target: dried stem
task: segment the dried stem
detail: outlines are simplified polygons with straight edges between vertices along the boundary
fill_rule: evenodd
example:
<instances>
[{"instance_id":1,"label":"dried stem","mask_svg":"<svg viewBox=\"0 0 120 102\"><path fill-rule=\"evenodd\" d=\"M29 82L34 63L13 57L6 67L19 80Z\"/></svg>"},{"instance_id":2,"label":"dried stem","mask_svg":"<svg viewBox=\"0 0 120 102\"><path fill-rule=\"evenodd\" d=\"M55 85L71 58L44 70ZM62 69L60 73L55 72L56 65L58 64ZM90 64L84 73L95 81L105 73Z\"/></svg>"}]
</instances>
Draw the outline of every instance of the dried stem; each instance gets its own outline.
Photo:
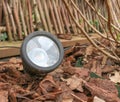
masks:
<instances>
[{"instance_id":1,"label":"dried stem","mask_svg":"<svg viewBox=\"0 0 120 102\"><path fill-rule=\"evenodd\" d=\"M104 54L113 59L118 60L120 61L120 57L119 59L109 53L102 49L98 46L96 44L88 35L82 27L75 19L71 12L67 3L65 0L62 1L64 2L69 13L72 18L73 19L75 23L84 35L88 40L89 42L90 40L91 44ZM73 0L71 0L71 1L72 1Z\"/></svg>"}]
</instances>

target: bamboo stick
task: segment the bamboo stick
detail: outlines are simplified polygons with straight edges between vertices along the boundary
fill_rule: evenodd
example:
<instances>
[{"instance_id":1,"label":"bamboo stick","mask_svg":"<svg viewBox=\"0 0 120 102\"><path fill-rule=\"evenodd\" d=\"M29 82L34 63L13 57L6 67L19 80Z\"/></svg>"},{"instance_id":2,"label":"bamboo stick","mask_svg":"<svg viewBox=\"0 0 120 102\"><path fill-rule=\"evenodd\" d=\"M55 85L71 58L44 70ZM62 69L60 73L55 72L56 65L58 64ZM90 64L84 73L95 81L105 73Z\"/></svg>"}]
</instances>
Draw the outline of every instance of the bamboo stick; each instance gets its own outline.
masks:
<instances>
[{"instance_id":1,"label":"bamboo stick","mask_svg":"<svg viewBox=\"0 0 120 102\"><path fill-rule=\"evenodd\" d=\"M22 30L19 17L17 10L17 8L15 4L15 0L13 3L13 12L15 19L16 24L18 32L18 36L21 41L23 38L22 34Z\"/></svg>"},{"instance_id":2,"label":"bamboo stick","mask_svg":"<svg viewBox=\"0 0 120 102\"><path fill-rule=\"evenodd\" d=\"M76 24L74 24L72 19L69 14L68 18L69 16L69 20L70 24L68 25L71 25L71 30L74 32L71 32L75 35L77 35L77 31ZM73 11L72 6L69 5L69 7L73 15ZM65 11L65 6L64 9ZM64 6L64 3L63 4Z\"/></svg>"},{"instance_id":3,"label":"bamboo stick","mask_svg":"<svg viewBox=\"0 0 120 102\"><path fill-rule=\"evenodd\" d=\"M33 4L35 17L36 29L41 30L42 29L40 25L41 23L40 17L38 9L38 6L36 0L33 0Z\"/></svg>"},{"instance_id":4,"label":"bamboo stick","mask_svg":"<svg viewBox=\"0 0 120 102\"><path fill-rule=\"evenodd\" d=\"M118 60L116 61L120 61L120 58L116 58L118 57L112 55L108 52L102 49L92 40L81 26L75 19L71 12L67 3L66 0L63 0L66 6L66 7L70 14L72 18L81 31L85 36L91 43L91 44L104 54L108 56L113 59Z\"/></svg>"},{"instance_id":5,"label":"bamboo stick","mask_svg":"<svg viewBox=\"0 0 120 102\"><path fill-rule=\"evenodd\" d=\"M117 42L116 38L112 31L111 25L112 21L111 23L112 19L111 8L110 10L111 6L111 3L107 0L106 0L106 4L108 12L108 28L111 35L113 39Z\"/></svg>"},{"instance_id":6,"label":"bamboo stick","mask_svg":"<svg viewBox=\"0 0 120 102\"><path fill-rule=\"evenodd\" d=\"M92 27L94 26L90 24L87 20L82 13L76 6L72 0L70 0L73 5L79 13L83 19L95 32L102 37L109 40L113 42L114 42L116 41L112 38L108 38L100 32L94 27ZM120 43L119 41L118 43Z\"/></svg>"},{"instance_id":7,"label":"bamboo stick","mask_svg":"<svg viewBox=\"0 0 120 102\"><path fill-rule=\"evenodd\" d=\"M32 14L31 3L30 5L30 0L27 0L28 10L29 19L30 29L32 33L34 31L33 26Z\"/></svg>"},{"instance_id":8,"label":"bamboo stick","mask_svg":"<svg viewBox=\"0 0 120 102\"><path fill-rule=\"evenodd\" d=\"M13 34L12 34L14 38L14 40L17 40L17 33L15 23L13 16L12 11L8 3L7 4L7 8L10 18L12 26Z\"/></svg>"},{"instance_id":9,"label":"bamboo stick","mask_svg":"<svg viewBox=\"0 0 120 102\"><path fill-rule=\"evenodd\" d=\"M19 12L19 5L18 1L20 0L13 0L14 3L16 7L16 11Z\"/></svg>"},{"instance_id":10,"label":"bamboo stick","mask_svg":"<svg viewBox=\"0 0 120 102\"><path fill-rule=\"evenodd\" d=\"M55 30L55 34L56 32L58 35L59 32L57 23L53 9L53 7L50 0L48 0L48 5L50 10L51 18L53 22L53 26Z\"/></svg>"},{"instance_id":11,"label":"bamboo stick","mask_svg":"<svg viewBox=\"0 0 120 102\"><path fill-rule=\"evenodd\" d=\"M19 1L20 16L22 25L22 28L24 32L24 33L25 38L28 34L27 35L27 30L24 17L23 11L21 5L21 1Z\"/></svg>"},{"instance_id":12,"label":"bamboo stick","mask_svg":"<svg viewBox=\"0 0 120 102\"><path fill-rule=\"evenodd\" d=\"M59 4L60 5L57 4L57 9L59 17L60 23L61 21L61 26L63 30L64 35L65 33L65 29L62 17L61 12L61 7L59 7L63 5L61 5L61 1L58 2ZM57 1L55 2L57 3Z\"/></svg>"},{"instance_id":13,"label":"bamboo stick","mask_svg":"<svg viewBox=\"0 0 120 102\"><path fill-rule=\"evenodd\" d=\"M63 18L64 24L67 30L67 33L70 33L70 31L68 23L66 19L65 13L63 7L61 7L61 13Z\"/></svg>"},{"instance_id":14,"label":"bamboo stick","mask_svg":"<svg viewBox=\"0 0 120 102\"><path fill-rule=\"evenodd\" d=\"M53 5L54 12L56 17L57 22L60 34L63 34L63 30L61 25L60 18L58 14L58 12L56 8L57 8L57 7L54 0L51 0L51 1Z\"/></svg>"},{"instance_id":15,"label":"bamboo stick","mask_svg":"<svg viewBox=\"0 0 120 102\"><path fill-rule=\"evenodd\" d=\"M63 6L65 15L67 24L69 26L70 25L69 14L66 9L64 4Z\"/></svg>"},{"instance_id":16,"label":"bamboo stick","mask_svg":"<svg viewBox=\"0 0 120 102\"><path fill-rule=\"evenodd\" d=\"M46 2L48 2L46 0L42 0L44 6L45 16L46 14L46 19L48 26L50 32L53 33L52 28L52 27L50 19L49 13Z\"/></svg>"},{"instance_id":17,"label":"bamboo stick","mask_svg":"<svg viewBox=\"0 0 120 102\"><path fill-rule=\"evenodd\" d=\"M42 23L44 27L44 30L49 31L48 28L47 24L43 10L42 5L40 0L37 0L37 4L38 4L39 11L41 18Z\"/></svg>"},{"instance_id":18,"label":"bamboo stick","mask_svg":"<svg viewBox=\"0 0 120 102\"><path fill-rule=\"evenodd\" d=\"M3 7L2 4L2 0L0 0L0 27L2 24L2 11Z\"/></svg>"},{"instance_id":19,"label":"bamboo stick","mask_svg":"<svg viewBox=\"0 0 120 102\"><path fill-rule=\"evenodd\" d=\"M25 16L24 15L27 27L27 30L29 34L31 33L29 20L28 8L27 1L25 0L22 2L23 8L23 12Z\"/></svg>"},{"instance_id":20,"label":"bamboo stick","mask_svg":"<svg viewBox=\"0 0 120 102\"><path fill-rule=\"evenodd\" d=\"M118 6L118 7L120 11L120 1L118 0L116 1L118 2L116 2Z\"/></svg>"},{"instance_id":21,"label":"bamboo stick","mask_svg":"<svg viewBox=\"0 0 120 102\"><path fill-rule=\"evenodd\" d=\"M96 14L100 17L106 22L108 22L108 20L98 12L97 13L96 9L86 0L85 1L90 7L95 13L96 11ZM110 25L119 32L120 32L120 29L113 24Z\"/></svg>"},{"instance_id":22,"label":"bamboo stick","mask_svg":"<svg viewBox=\"0 0 120 102\"><path fill-rule=\"evenodd\" d=\"M4 14L5 15L6 27L8 35L9 40L12 41L13 40L12 35L11 28L10 24L9 17L7 10L6 5L4 1L5 0L2 1Z\"/></svg>"},{"instance_id":23,"label":"bamboo stick","mask_svg":"<svg viewBox=\"0 0 120 102\"><path fill-rule=\"evenodd\" d=\"M112 14L112 19L114 24L115 22L115 25L119 28L120 28L120 24L119 23L115 12L113 8L112 3L113 2L109 1L110 11Z\"/></svg>"}]
</instances>

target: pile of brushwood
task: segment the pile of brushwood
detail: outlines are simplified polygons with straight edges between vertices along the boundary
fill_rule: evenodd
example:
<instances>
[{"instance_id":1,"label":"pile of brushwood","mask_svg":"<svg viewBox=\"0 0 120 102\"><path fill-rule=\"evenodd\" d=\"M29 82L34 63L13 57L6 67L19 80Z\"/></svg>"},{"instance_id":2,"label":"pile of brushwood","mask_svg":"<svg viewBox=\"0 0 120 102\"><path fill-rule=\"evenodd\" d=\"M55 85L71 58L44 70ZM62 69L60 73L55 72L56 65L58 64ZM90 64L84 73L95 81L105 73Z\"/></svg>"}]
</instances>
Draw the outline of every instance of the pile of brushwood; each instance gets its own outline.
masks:
<instances>
[{"instance_id":1,"label":"pile of brushwood","mask_svg":"<svg viewBox=\"0 0 120 102\"><path fill-rule=\"evenodd\" d=\"M120 97L120 85L119 87L120 79L120 69L119 62L116 61L111 59L100 52L95 48L91 45L84 45L76 44L76 45L72 47L68 50L65 52L65 56L63 61L61 65L57 69L52 72L48 73L45 77L40 77L30 76L29 74L25 73L23 68L21 59L16 58L12 58L7 61L1 61L0 64L0 101L3 102L56 102L120 102L119 95Z\"/></svg>"}]
</instances>

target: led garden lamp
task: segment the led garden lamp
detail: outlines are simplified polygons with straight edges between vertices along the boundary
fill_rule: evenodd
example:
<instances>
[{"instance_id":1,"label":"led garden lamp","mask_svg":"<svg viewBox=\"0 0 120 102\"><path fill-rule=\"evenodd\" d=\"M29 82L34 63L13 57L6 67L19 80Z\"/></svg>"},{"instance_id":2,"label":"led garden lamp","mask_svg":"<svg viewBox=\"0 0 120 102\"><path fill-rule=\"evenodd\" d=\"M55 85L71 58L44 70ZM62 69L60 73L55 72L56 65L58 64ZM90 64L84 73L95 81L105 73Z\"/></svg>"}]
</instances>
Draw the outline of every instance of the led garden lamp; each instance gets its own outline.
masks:
<instances>
[{"instance_id":1,"label":"led garden lamp","mask_svg":"<svg viewBox=\"0 0 120 102\"><path fill-rule=\"evenodd\" d=\"M23 62L23 66L26 72L27 72L33 75L41 75L49 72L54 70L55 69L61 64L64 54L63 46L62 45L60 41L53 35L47 32L43 31L38 31L34 32L27 36L23 42L22 46L21 47L21 57Z\"/></svg>"}]
</instances>

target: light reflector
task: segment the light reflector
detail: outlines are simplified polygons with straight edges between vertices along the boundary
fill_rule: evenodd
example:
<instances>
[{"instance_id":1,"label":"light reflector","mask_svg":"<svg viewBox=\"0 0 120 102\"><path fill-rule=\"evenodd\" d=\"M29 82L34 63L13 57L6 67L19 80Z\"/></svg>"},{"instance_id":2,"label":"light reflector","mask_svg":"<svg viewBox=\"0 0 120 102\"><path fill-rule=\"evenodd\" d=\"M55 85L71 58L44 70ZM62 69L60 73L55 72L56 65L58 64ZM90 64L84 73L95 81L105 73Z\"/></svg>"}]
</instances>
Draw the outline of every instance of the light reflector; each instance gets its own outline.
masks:
<instances>
[{"instance_id":1,"label":"light reflector","mask_svg":"<svg viewBox=\"0 0 120 102\"><path fill-rule=\"evenodd\" d=\"M35 32L31 34L27 37L25 39L22 45L21 50L21 56L23 61L23 65L26 71L31 73L32 74L37 74L49 72L53 70L58 67L60 63L61 63L63 58L64 52L62 45L58 39L56 37L49 33L44 31L39 31Z\"/></svg>"}]
</instances>

